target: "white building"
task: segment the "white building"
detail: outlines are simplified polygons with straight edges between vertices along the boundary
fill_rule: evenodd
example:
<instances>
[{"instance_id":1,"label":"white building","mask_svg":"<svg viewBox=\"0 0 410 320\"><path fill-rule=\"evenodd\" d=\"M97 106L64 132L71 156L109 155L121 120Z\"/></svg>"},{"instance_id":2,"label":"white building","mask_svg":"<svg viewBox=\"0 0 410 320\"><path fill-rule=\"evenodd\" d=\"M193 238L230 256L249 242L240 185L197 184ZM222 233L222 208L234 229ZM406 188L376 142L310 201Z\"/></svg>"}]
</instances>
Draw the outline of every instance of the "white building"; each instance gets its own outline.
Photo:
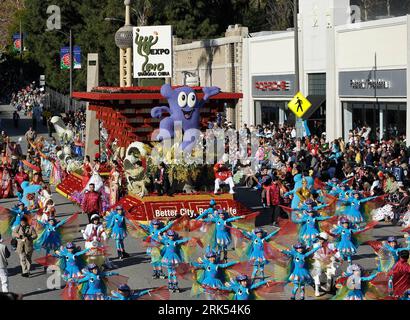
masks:
<instances>
[{"instance_id":1,"label":"white building","mask_svg":"<svg viewBox=\"0 0 410 320\"><path fill-rule=\"evenodd\" d=\"M352 24L352 15L358 14L358 7L349 7L349 0L302 0L299 8L300 85L301 91L314 105L308 115L310 128L315 130L322 125L326 127L326 132L329 139L347 136L350 129L367 124L372 128L373 134L378 130L410 134L410 113L406 112L409 87L407 68L410 61L409 39L410 35L410 25L408 16L365 22L355 19ZM282 122L293 118L286 106L295 93L294 32L291 30L266 34L255 34L244 40L243 57L243 87L244 93L242 117L242 123L257 124L268 121Z\"/></svg>"}]
</instances>

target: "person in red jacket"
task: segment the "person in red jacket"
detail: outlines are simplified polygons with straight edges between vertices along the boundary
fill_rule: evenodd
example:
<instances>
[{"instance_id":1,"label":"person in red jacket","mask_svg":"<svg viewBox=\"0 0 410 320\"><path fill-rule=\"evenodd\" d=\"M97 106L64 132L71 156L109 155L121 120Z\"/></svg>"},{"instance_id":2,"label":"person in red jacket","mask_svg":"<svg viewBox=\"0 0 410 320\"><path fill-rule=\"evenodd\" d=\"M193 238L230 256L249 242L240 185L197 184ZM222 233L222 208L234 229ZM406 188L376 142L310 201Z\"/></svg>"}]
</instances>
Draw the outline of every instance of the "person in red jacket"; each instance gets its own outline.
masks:
<instances>
[{"instance_id":1,"label":"person in red jacket","mask_svg":"<svg viewBox=\"0 0 410 320\"><path fill-rule=\"evenodd\" d=\"M230 188L229 194L233 194L235 193L233 189L234 188L234 184L232 176L232 172L228 167L226 163L229 161L228 157L226 154L222 157L221 161L214 165L215 182L215 186L214 193L217 194L220 188L221 183L222 184L228 184Z\"/></svg>"},{"instance_id":2,"label":"person in red jacket","mask_svg":"<svg viewBox=\"0 0 410 320\"><path fill-rule=\"evenodd\" d=\"M400 256L399 260L388 274L388 275L393 277L393 295L396 297L402 297L407 290L410 289L410 266L408 262L409 256L409 251L405 250L405 251L400 252Z\"/></svg>"},{"instance_id":3,"label":"person in red jacket","mask_svg":"<svg viewBox=\"0 0 410 320\"><path fill-rule=\"evenodd\" d=\"M95 186L92 182L89 186L89 191L86 191L81 206L83 213L87 214L89 219L90 224L91 222L91 216L95 214L99 215L101 211L102 207L101 202L101 197L99 193L94 190Z\"/></svg>"}]
</instances>

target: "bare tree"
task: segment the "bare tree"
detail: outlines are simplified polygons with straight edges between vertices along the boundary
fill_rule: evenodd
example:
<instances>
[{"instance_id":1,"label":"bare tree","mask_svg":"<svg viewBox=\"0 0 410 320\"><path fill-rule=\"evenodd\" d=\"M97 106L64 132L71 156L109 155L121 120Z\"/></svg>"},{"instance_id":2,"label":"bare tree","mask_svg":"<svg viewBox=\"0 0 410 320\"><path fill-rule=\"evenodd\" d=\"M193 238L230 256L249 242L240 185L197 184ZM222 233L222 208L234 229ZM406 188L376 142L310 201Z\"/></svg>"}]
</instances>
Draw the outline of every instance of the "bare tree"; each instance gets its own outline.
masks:
<instances>
[{"instance_id":1,"label":"bare tree","mask_svg":"<svg viewBox=\"0 0 410 320\"><path fill-rule=\"evenodd\" d=\"M292 3L288 0L267 0L266 7L267 16L267 20L271 30L284 30L288 28L292 25Z\"/></svg>"},{"instance_id":2,"label":"bare tree","mask_svg":"<svg viewBox=\"0 0 410 320\"><path fill-rule=\"evenodd\" d=\"M144 26L148 24L148 18L152 16L153 12L154 5L152 0L138 0L133 2L133 10L137 16L137 22L138 26Z\"/></svg>"}]
</instances>

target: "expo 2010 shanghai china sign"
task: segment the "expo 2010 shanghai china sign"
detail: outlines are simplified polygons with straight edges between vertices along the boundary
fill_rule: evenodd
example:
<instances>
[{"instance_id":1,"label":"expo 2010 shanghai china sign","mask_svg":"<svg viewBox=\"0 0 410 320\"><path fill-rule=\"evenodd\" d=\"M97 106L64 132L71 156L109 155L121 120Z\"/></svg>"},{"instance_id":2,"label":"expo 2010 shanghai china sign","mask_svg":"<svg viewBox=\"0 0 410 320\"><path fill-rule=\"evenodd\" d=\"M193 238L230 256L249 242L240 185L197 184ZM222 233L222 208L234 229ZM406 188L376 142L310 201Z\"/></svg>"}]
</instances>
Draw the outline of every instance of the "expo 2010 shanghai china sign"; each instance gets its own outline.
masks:
<instances>
[{"instance_id":1,"label":"expo 2010 shanghai china sign","mask_svg":"<svg viewBox=\"0 0 410 320\"><path fill-rule=\"evenodd\" d=\"M171 26L145 26L143 27L135 27L133 30L133 48L134 78L167 78L172 77L172 30Z\"/></svg>"}]
</instances>

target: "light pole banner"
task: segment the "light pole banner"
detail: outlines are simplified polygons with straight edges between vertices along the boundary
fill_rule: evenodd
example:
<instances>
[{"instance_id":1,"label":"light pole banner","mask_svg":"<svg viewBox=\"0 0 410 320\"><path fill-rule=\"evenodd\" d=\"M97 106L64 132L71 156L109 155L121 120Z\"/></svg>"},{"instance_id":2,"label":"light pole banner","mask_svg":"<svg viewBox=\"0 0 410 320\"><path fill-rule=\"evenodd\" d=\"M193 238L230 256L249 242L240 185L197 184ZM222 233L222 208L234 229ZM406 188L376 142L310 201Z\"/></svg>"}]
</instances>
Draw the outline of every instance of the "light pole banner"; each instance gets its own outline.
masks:
<instances>
[{"instance_id":1,"label":"light pole banner","mask_svg":"<svg viewBox=\"0 0 410 320\"><path fill-rule=\"evenodd\" d=\"M145 26L143 27L135 27L133 30L133 52L134 74L134 78L168 78L172 77L172 26Z\"/></svg>"},{"instance_id":2,"label":"light pole banner","mask_svg":"<svg viewBox=\"0 0 410 320\"><path fill-rule=\"evenodd\" d=\"M22 42L20 37L20 33L16 33L14 34L13 35L13 51L16 52L21 52L21 48Z\"/></svg>"},{"instance_id":3,"label":"light pole banner","mask_svg":"<svg viewBox=\"0 0 410 320\"><path fill-rule=\"evenodd\" d=\"M69 70L70 68L70 48L68 47L62 47L60 51L60 66L62 70ZM74 60L73 65L74 63L74 69L81 69L81 48L77 46L74 46L73 49Z\"/></svg>"}]
</instances>

